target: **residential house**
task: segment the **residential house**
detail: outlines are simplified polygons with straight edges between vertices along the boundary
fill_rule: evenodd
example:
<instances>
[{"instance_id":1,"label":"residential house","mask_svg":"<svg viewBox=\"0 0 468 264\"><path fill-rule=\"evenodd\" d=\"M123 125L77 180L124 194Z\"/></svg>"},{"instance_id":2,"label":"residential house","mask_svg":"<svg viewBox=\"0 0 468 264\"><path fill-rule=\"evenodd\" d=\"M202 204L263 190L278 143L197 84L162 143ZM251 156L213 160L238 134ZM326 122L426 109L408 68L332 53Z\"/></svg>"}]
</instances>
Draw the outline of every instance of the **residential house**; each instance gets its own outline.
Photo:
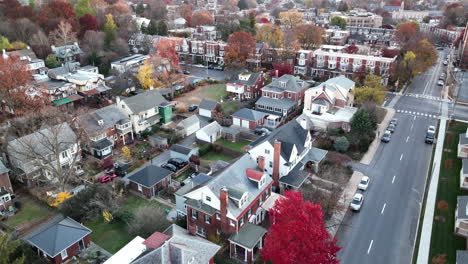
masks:
<instances>
[{"instance_id":1,"label":"residential house","mask_svg":"<svg viewBox=\"0 0 468 264\"><path fill-rule=\"evenodd\" d=\"M72 105L78 102L84 98L80 94L79 96L76 86L76 84L61 80L53 80L47 77L47 79L38 83L45 86L50 97L50 101L56 106L68 105Z\"/></svg>"},{"instance_id":2,"label":"residential house","mask_svg":"<svg viewBox=\"0 0 468 264\"><path fill-rule=\"evenodd\" d=\"M298 74L306 76L306 75L310 75L310 66L309 68L311 57L312 59L313 51L309 50L299 50L298 52L297 50L294 68L294 74Z\"/></svg>"},{"instance_id":3,"label":"residential house","mask_svg":"<svg viewBox=\"0 0 468 264\"><path fill-rule=\"evenodd\" d=\"M189 136L199 130L201 126L201 122L199 116L197 115L193 115L179 122L176 127L176 134L179 136L185 137Z\"/></svg>"},{"instance_id":4,"label":"residential house","mask_svg":"<svg viewBox=\"0 0 468 264\"><path fill-rule=\"evenodd\" d=\"M147 28L150 23L150 19L147 18L134 15L132 15L132 19L137 28L137 29L141 29L143 27Z\"/></svg>"},{"instance_id":5,"label":"residential house","mask_svg":"<svg viewBox=\"0 0 468 264\"><path fill-rule=\"evenodd\" d=\"M85 68L86 69L78 69L73 67L71 68L67 68L68 66L61 67L66 69L61 70L55 69L48 72L49 78L56 80L60 80L68 82L73 84L76 86L76 90L82 95L88 97L105 93L112 89L106 85L105 80L103 75L95 72L94 70Z\"/></svg>"},{"instance_id":6,"label":"residential house","mask_svg":"<svg viewBox=\"0 0 468 264\"><path fill-rule=\"evenodd\" d=\"M134 138L132 127L132 124L129 118L121 112L121 110L114 104L90 112L79 117L78 120L80 127L84 129L86 135L89 140L86 148L89 153L99 159L105 158L113 154L113 147L119 145L121 146L133 142Z\"/></svg>"},{"instance_id":7,"label":"residential house","mask_svg":"<svg viewBox=\"0 0 468 264\"><path fill-rule=\"evenodd\" d=\"M261 94L261 89L266 83L266 73L260 72L251 72L247 70L243 70L234 74L233 74L231 78L227 81L226 85L226 89L229 95L239 100L245 100L254 99L258 98Z\"/></svg>"},{"instance_id":8,"label":"residential house","mask_svg":"<svg viewBox=\"0 0 468 264\"><path fill-rule=\"evenodd\" d=\"M79 146L79 140L77 136L67 123L63 123L52 127L44 128L34 133L12 140L8 142L7 151L10 163L13 169L17 170L22 176L20 179L26 178L27 181L37 181L44 177L49 181L56 181L52 178L48 168L59 166L75 166L77 162L81 159L81 150ZM57 161L54 156L59 153L59 160ZM47 161L51 162L44 164ZM50 143L57 142L57 144Z\"/></svg>"},{"instance_id":9,"label":"residential house","mask_svg":"<svg viewBox=\"0 0 468 264\"><path fill-rule=\"evenodd\" d=\"M463 158L462 161L462 167L460 171L460 188L463 190L468 190L468 160L467 158Z\"/></svg>"},{"instance_id":10,"label":"residential house","mask_svg":"<svg viewBox=\"0 0 468 264\"><path fill-rule=\"evenodd\" d=\"M388 47L393 45L395 41L394 38L395 29L382 28L364 27L355 27L347 26L347 30L349 31L348 43L356 45L359 44L372 46L383 47Z\"/></svg>"},{"instance_id":11,"label":"residential house","mask_svg":"<svg viewBox=\"0 0 468 264\"><path fill-rule=\"evenodd\" d=\"M203 173L200 173L188 179L188 182L185 183L185 185L178 189L175 193L176 207L178 216L182 216L185 217L186 215L186 207L185 203L186 199L184 195L190 192L199 186L204 184L213 179L213 177Z\"/></svg>"},{"instance_id":12,"label":"residential house","mask_svg":"<svg viewBox=\"0 0 468 264\"><path fill-rule=\"evenodd\" d=\"M129 49L134 53L145 53L145 54L153 51L154 50L153 43L161 38L162 36L155 35L151 35L140 33L135 33L128 39Z\"/></svg>"},{"instance_id":13,"label":"residential house","mask_svg":"<svg viewBox=\"0 0 468 264\"><path fill-rule=\"evenodd\" d=\"M55 264L64 263L76 256L83 250L89 247L91 242L90 239L91 230L70 218L57 217L43 225L38 227L23 238L30 245L37 251L38 255L46 258Z\"/></svg>"},{"instance_id":14,"label":"residential house","mask_svg":"<svg viewBox=\"0 0 468 264\"><path fill-rule=\"evenodd\" d=\"M150 57L149 55L138 54L135 54L127 56L115 60L111 62L111 69L116 71L117 73L121 74L128 71L137 72L139 67L140 66L144 64Z\"/></svg>"},{"instance_id":15,"label":"residential house","mask_svg":"<svg viewBox=\"0 0 468 264\"><path fill-rule=\"evenodd\" d=\"M29 47L26 49L10 51L5 51L7 50L3 49L3 58L6 59L10 57L18 57L20 60L28 65L28 69L33 73L38 73L45 72L46 69L44 60L40 59L37 58L35 53Z\"/></svg>"},{"instance_id":16,"label":"residential house","mask_svg":"<svg viewBox=\"0 0 468 264\"><path fill-rule=\"evenodd\" d=\"M53 45L51 47L52 52L60 63L73 62L78 61L80 60L80 56L83 52L76 41L75 43L68 45L59 46L57 47Z\"/></svg>"},{"instance_id":17,"label":"residential house","mask_svg":"<svg viewBox=\"0 0 468 264\"><path fill-rule=\"evenodd\" d=\"M106 264L129 264L131 263L148 250L148 247L144 244L145 240L145 239L139 236L137 236L129 242L123 247L103 263Z\"/></svg>"},{"instance_id":18,"label":"residential house","mask_svg":"<svg viewBox=\"0 0 468 264\"><path fill-rule=\"evenodd\" d=\"M243 108L231 115L233 120L233 125L236 126L246 128L251 130L255 130L258 126L263 126L268 115L268 113L262 112L247 108Z\"/></svg>"},{"instance_id":19,"label":"residential house","mask_svg":"<svg viewBox=\"0 0 468 264\"><path fill-rule=\"evenodd\" d=\"M222 137L222 132L223 130L221 126L218 122L214 121L213 122L207 125L196 132L196 139L205 142L209 143L213 143L215 142Z\"/></svg>"},{"instance_id":20,"label":"residential house","mask_svg":"<svg viewBox=\"0 0 468 264\"><path fill-rule=\"evenodd\" d=\"M461 264L468 263L468 251L466 250L457 250L456 253L456 260L455 264Z\"/></svg>"},{"instance_id":21,"label":"residential house","mask_svg":"<svg viewBox=\"0 0 468 264\"><path fill-rule=\"evenodd\" d=\"M305 116L311 120L313 126L309 129L315 129L326 130L329 128L342 128L346 131L350 130L349 122L357 109L353 107L354 96L353 93L355 87L355 83L343 75L339 75L322 83L319 85L309 89L305 93L304 106L303 113L300 118Z\"/></svg>"},{"instance_id":22,"label":"residential house","mask_svg":"<svg viewBox=\"0 0 468 264\"><path fill-rule=\"evenodd\" d=\"M261 67L265 56L264 55L265 51L268 49L268 45L265 43L257 43L256 46L255 52L250 59L247 59L248 68L251 69L257 69Z\"/></svg>"},{"instance_id":23,"label":"residential house","mask_svg":"<svg viewBox=\"0 0 468 264\"><path fill-rule=\"evenodd\" d=\"M0 215L2 214L1 212L9 210L12 205L13 207L12 194L13 194L13 190L9 176L9 169L5 167L5 166L1 160L0 161Z\"/></svg>"},{"instance_id":24,"label":"residential house","mask_svg":"<svg viewBox=\"0 0 468 264\"><path fill-rule=\"evenodd\" d=\"M159 91L154 89L131 97L116 97L116 104L120 109L131 121L135 133L139 134L154 125L160 122L164 124L168 123L172 121L172 107L166 99L161 95Z\"/></svg>"},{"instance_id":25,"label":"residential house","mask_svg":"<svg viewBox=\"0 0 468 264\"><path fill-rule=\"evenodd\" d=\"M199 115L202 116L210 118L213 118L219 106L220 105L216 102L211 100L205 99L203 99L200 103L198 109L199 107Z\"/></svg>"},{"instance_id":26,"label":"residential house","mask_svg":"<svg viewBox=\"0 0 468 264\"><path fill-rule=\"evenodd\" d=\"M457 206L455 212L455 234L462 237L467 238L468 238L468 196L457 196Z\"/></svg>"},{"instance_id":27,"label":"residential house","mask_svg":"<svg viewBox=\"0 0 468 264\"><path fill-rule=\"evenodd\" d=\"M460 158L464 158L464 159L468 158L468 128L466 132L459 135L459 141L457 151L457 156Z\"/></svg>"},{"instance_id":28,"label":"residential house","mask_svg":"<svg viewBox=\"0 0 468 264\"><path fill-rule=\"evenodd\" d=\"M382 26L382 22L383 20L382 16L369 12L365 12L364 10L353 10L345 14L333 14L332 12L332 16L338 15L339 16L345 19L347 23L347 26L360 27L370 27L379 28Z\"/></svg>"},{"instance_id":29,"label":"residential house","mask_svg":"<svg viewBox=\"0 0 468 264\"><path fill-rule=\"evenodd\" d=\"M283 122L288 117L301 107L303 103L305 89L309 88L310 84L292 75L286 75L274 79L271 83L261 88L262 96L256 101L255 106L256 110L271 114L267 119L266 126L274 128Z\"/></svg>"},{"instance_id":30,"label":"residential house","mask_svg":"<svg viewBox=\"0 0 468 264\"><path fill-rule=\"evenodd\" d=\"M465 33L468 32L468 21L463 32L465 32L462 36L460 40L456 42L457 47L458 45L457 54L457 61L458 59L460 69L467 69L468 67L468 34Z\"/></svg>"},{"instance_id":31,"label":"residential house","mask_svg":"<svg viewBox=\"0 0 468 264\"><path fill-rule=\"evenodd\" d=\"M214 243L196 236L194 236L181 227L173 223L171 226L162 233L156 232L146 239L144 243L149 250L143 255L131 263L136 264L145 264L149 263L156 264L178 263L201 264L214 264L214 257L221 247Z\"/></svg>"},{"instance_id":32,"label":"residential house","mask_svg":"<svg viewBox=\"0 0 468 264\"><path fill-rule=\"evenodd\" d=\"M143 168L136 171L132 173L128 178L129 184L129 188L133 191L140 193L145 196L149 199L158 195L158 192L168 187L171 182L171 177L173 172L155 165L148 165Z\"/></svg>"},{"instance_id":33,"label":"residential house","mask_svg":"<svg viewBox=\"0 0 468 264\"><path fill-rule=\"evenodd\" d=\"M262 137L251 143L250 148L248 151L252 159L265 162L265 173L272 177L275 188L278 191L285 189L296 189L300 188L306 179L313 173L317 173L319 164L324 158L327 152L318 148L312 147L313 139L309 130L303 128L296 120L293 120L275 130L270 134Z\"/></svg>"},{"instance_id":34,"label":"residential house","mask_svg":"<svg viewBox=\"0 0 468 264\"><path fill-rule=\"evenodd\" d=\"M266 229L261 226L252 227L251 225L261 225L265 220L269 209L264 206L270 198L274 196L271 189L273 182L264 170L264 163L260 160L258 164L249 154L245 154L207 183L185 194L185 199L188 231L204 238L224 234L229 236L231 257L240 259L248 263L253 263L257 251L261 249ZM251 236L245 236L245 232L251 232Z\"/></svg>"},{"instance_id":35,"label":"residential house","mask_svg":"<svg viewBox=\"0 0 468 264\"><path fill-rule=\"evenodd\" d=\"M208 25L200 25L196 27L195 31L192 35L192 37L197 39L200 40L216 41L219 37L220 35L221 34L217 31L216 26Z\"/></svg>"},{"instance_id":36,"label":"residential house","mask_svg":"<svg viewBox=\"0 0 468 264\"><path fill-rule=\"evenodd\" d=\"M185 146L178 144L173 144L170 148L170 157L172 158L176 158L181 159L185 161L189 161L192 156L197 156L198 154L198 148L193 148Z\"/></svg>"}]
</instances>

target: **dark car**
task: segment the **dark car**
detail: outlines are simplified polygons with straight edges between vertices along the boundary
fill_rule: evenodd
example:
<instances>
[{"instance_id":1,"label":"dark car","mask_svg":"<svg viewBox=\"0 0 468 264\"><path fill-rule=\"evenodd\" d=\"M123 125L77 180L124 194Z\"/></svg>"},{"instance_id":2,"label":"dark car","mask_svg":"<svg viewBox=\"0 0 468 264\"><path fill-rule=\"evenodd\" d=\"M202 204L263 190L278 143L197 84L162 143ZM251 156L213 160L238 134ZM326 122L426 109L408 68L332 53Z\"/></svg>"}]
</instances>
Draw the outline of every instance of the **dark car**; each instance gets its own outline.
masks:
<instances>
[{"instance_id":1,"label":"dark car","mask_svg":"<svg viewBox=\"0 0 468 264\"><path fill-rule=\"evenodd\" d=\"M398 123L398 119L394 118L390 121L390 124L392 124L396 127Z\"/></svg>"},{"instance_id":2,"label":"dark car","mask_svg":"<svg viewBox=\"0 0 468 264\"><path fill-rule=\"evenodd\" d=\"M216 68L212 65L210 65L209 64L208 69L213 70Z\"/></svg>"},{"instance_id":3,"label":"dark car","mask_svg":"<svg viewBox=\"0 0 468 264\"><path fill-rule=\"evenodd\" d=\"M173 172L177 172L177 170L178 170L176 166L175 166L171 164L165 163L160 166L163 168L169 170Z\"/></svg>"},{"instance_id":4,"label":"dark car","mask_svg":"<svg viewBox=\"0 0 468 264\"><path fill-rule=\"evenodd\" d=\"M438 47L435 49L440 50L444 50L444 47Z\"/></svg>"},{"instance_id":5,"label":"dark car","mask_svg":"<svg viewBox=\"0 0 468 264\"><path fill-rule=\"evenodd\" d=\"M173 165L180 169L184 167L189 163L181 159L177 158L172 158L167 161L168 163Z\"/></svg>"},{"instance_id":6,"label":"dark car","mask_svg":"<svg viewBox=\"0 0 468 264\"><path fill-rule=\"evenodd\" d=\"M259 127L254 130L254 134L259 135L267 135L271 133L271 131L266 128Z\"/></svg>"},{"instance_id":7,"label":"dark car","mask_svg":"<svg viewBox=\"0 0 468 264\"><path fill-rule=\"evenodd\" d=\"M116 175L120 177L125 177L123 176L127 175L127 170L130 166L130 164L126 163L123 164L119 163L114 163L114 171Z\"/></svg>"},{"instance_id":8,"label":"dark car","mask_svg":"<svg viewBox=\"0 0 468 264\"><path fill-rule=\"evenodd\" d=\"M390 142L391 138L391 132L387 130L388 131L385 131L381 139L381 141L386 143Z\"/></svg>"},{"instance_id":9,"label":"dark car","mask_svg":"<svg viewBox=\"0 0 468 264\"><path fill-rule=\"evenodd\" d=\"M188 107L188 111L192 112L196 110L197 110L198 106L196 105L191 105Z\"/></svg>"},{"instance_id":10,"label":"dark car","mask_svg":"<svg viewBox=\"0 0 468 264\"><path fill-rule=\"evenodd\" d=\"M190 75L192 73L190 71L186 70L184 70L183 73L187 75Z\"/></svg>"},{"instance_id":11,"label":"dark car","mask_svg":"<svg viewBox=\"0 0 468 264\"><path fill-rule=\"evenodd\" d=\"M396 128L397 127L393 124L391 122L387 128L387 131L391 131L389 132L394 133Z\"/></svg>"}]
</instances>

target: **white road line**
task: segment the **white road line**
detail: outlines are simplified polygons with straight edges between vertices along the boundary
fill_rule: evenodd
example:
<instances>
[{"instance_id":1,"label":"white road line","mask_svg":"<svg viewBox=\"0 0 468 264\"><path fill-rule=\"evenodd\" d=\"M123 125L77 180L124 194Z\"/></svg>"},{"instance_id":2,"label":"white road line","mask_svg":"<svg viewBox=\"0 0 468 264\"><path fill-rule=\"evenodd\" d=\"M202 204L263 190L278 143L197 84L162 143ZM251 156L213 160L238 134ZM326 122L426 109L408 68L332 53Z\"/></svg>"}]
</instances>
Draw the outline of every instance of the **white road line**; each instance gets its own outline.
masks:
<instances>
[{"instance_id":1,"label":"white road line","mask_svg":"<svg viewBox=\"0 0 468 264\"><path fill-rule=\"evenodd\" d=\"M367 253L368 254L369 254L373 244L373 240L371 240Z\"/></svg>"},{"instance_id":2,"label":"white road line","mask_svg":"<svg viewBox=\"0 0 468 264\"><path fill-rule=\"evenodd\" d=\"M401 154L400 158L400 162L402 160L403 156L403 154Z\"/></svg>"},{"instance_id":3,"label":"white road line","mask_svg":"<svg viewBox=\"0 0 468 264\"><path fill-rule=\"evenodd\" d=\"M410 137L408 135L406 142L408 142Z\"/></svg>"},{"instance_id":4,"label":"white road line","mask_svg":"<svg viewBox=\"0 0 468 264\"><path fill-rule=\"evenodd\" d=\"M383 214L386 206L386 204L385 202L381 211L381 214Z\"/></svg>"},{"instance_id":5,"label":"white road line","mask_svg":"<svg viewBox=\"0 0 468 264\"><path fill-rule=\"evenodd\" d=\"M416 118L416 116L415 116L413 120L417 119Z\"/></svg>"},{"instance_id":6,"label":"white road line","mask_svg":"<svg viewBox=\"0 0 468 264\"><path fill-rule=\"evenodd\" d=\"M396 176L397 175L394 175L392 181L392 185L394 183Z\"/></svg>"},{"instance_id":7,"label":"white road line","mask_svg":"<svg viewBox=\"0 0 468 264\"><path fill-rule=\"evenodd\" d=\"M414 123L412 123L411 127L411 131L413 128Z\"/></svg>"}]
</instances>

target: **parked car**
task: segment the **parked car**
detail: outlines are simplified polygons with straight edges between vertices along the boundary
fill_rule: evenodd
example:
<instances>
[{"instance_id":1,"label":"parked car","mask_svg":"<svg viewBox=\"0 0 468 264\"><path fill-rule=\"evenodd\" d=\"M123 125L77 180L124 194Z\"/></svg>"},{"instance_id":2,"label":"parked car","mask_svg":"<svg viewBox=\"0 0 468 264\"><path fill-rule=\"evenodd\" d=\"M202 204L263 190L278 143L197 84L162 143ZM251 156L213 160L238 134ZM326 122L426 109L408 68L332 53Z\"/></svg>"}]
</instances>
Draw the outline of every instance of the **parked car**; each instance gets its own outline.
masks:
<instances>
[{"instance_id":1,"label":"parked car","mask_svg":"<svg viewBox=\"0 0 468 264\"><path fill-rule=\"evenodd\" d=\"M127 170L130 166L130 164L128 163L114 163L114 171L116 175L120 177L125 177L123 176L127 175Z\"/></svg>"},{"instance_id":2,"label":"parked car","mask_svg":"<svg viewBox=\"0 0 468 264\"><path fill-rule=\"evenodd\" d=\"M179 158L172 158L170 159L166 162L175 166L179 169L183 168L184 167L188 164L188 162L183 160Z\"/></svg>"},{"instance_id":3,"label":"parked car","mask_svg":"<svg viewBox=\"0 0 468 264\"><path fill-rule=\"evenodd\" d=\"M444 81L440 80L437 82L437 85L442 86L444 85Z\"/></svg>"},{"instance_id":4,"label":"parked car","mask_svg":"<svg viewBox=\"0 0 468 264\"><path fill-rule=\"evenodd\" d=\"M390 123L387 128L387 131L391 131L389 132L394 133L396 129L396 126L394 124Z\"/></svg>"},{"instance_id":5,"label":"parked car","mask_svg":"<svg viewBox=\"0 0 468 264\"><path fill-rule=\"evenodd\" d=\"M212 65L210 65L209 64L208 69L213 70L216 68Z\"/></svg>"},{"instance_id":6,"label":"parked car","mask_svg":"<svg viewBox=\"0 0 468 264\"><path fill-rule=\"evenodd\" d=\"M111 172L106 172L106 173L98 178L98 182L101 183L105 183L111 181L118 176L115 173Z\"/></svg>"},{"instance_id":7,"label":"parked car","mask_svg":"<svg viewBox=\"0 0 468 264\"><path fill-rule=\"evenodd\" d=\"M192 73L190 71L186 70L184 70L183 73L187 75L190 75Z\"/></svg>"},{"instance_id":8,"label":"parked car","mask_svg":"<svg viewBox=\"0 0 468 264\"><path fill-rule=\"evenodd\" d=\"M448 65L448 61L446 60L444 60L443 63L444 66L447 66Z\"/></svg>"},{"instance_id":9,"label":"parked car","mask_svg":"<svg viewBox=\"0 0 468 264\"><path fill-rule=\"evenodd\" d=\"M444 47L438 47L435 49L440 50L444 50Z\"/></svg>"},{"instance_id":10,"label":"parked car","mask_svg":"<svg viewBox=\"0 0 468 264\"><path fill-rule=\"evenodd\" d=\"M432 144L434 143L435 139L435 126L429 126L427 132L426 131L425 143Z\"/></svg>"},{"instance_id":11,"label":"parked car","mask_svg":"<svg viewBox=\"0 0 468 264\"><path fill-rule=\"evenodd\" d=\"M188 111L192 112L196 110L198 107L197 105L191 105L188 107Z\"/></svg>"},{"instance_id":12,"label":"parked car","mask_svg":"<svg viewBox=\"0 0 468 264\"><path fill-rule=\"evenodd\" d=\"M361 208L363 203L364 197L361 193L356 193L353 198L350 205L351 209L355 211L359 211Z\"/></svg>"},{"instance_id":13,"label":"parked car","mask_svg":"<svg viewBox=\"0 0 468 264\"><path fill-rule=\"evenodd\" d=\"M385 131L381 139L381 141L386 143L390 142L391 138L391 132L387 130L388 131Z\"/></svg>"},{"instance_id":14,"label":"parked car","mask_svg":"<svg viewBox=\"0 0 468 264\"><path fill-rule=\"evenodd\" d=\"M254 134L259 135L267 135L271 133L271 131L269 129L261 127L259 127L254 130Z\"/></svg>"},{"instance_id":15,"label":"parked car","mask_svg":"<svg viewBox=\"0 0 468 264\"><path fill-rule=\"evenodd\" d=\"M440 78L439 76L439 80L445 80L446 74L445 73L441 73Z\"/></svg>"},{"instance_id":16,"label":"parked car","mask_svg":"<svg viewBox=\"0 0 468 264\"><path fill-rule=\"evenodd\" d=\"M217 66L215 67L214 68L214 69L219 71L223 71L225 69L221 66Z\"/></svg>"},{"instance_id":17,"label":"parked car","mask_svg":"<svg viewBox=\"0 0 468 264\"><path fill-rule=\"evenodd\" d=\"M390 124L392 124L396 127L398 123L398 119L394 118L390 121Z\"/></svg>"},{"instance_id":18,"label":"parked car","mask_svg":"<svg viewBox=\"0 0 468 264\"><path fill-rule=\"evenodd\" d=\"M366 191L369 185L370 179L368 176L363 176L358 186L358 189L365 191Z\"/></svg>"},{"instance_id":19,"label":"parked car","mask_svg":"<svg viewBox=\"0 0 468 264\"><path fill-rule=\"evenodd\" d=\"M171 164L165 163L161 165L161 167L171 171L173 172L177 172L178 170L179 169L175 166Z\"/></svg>"}]
</instances>

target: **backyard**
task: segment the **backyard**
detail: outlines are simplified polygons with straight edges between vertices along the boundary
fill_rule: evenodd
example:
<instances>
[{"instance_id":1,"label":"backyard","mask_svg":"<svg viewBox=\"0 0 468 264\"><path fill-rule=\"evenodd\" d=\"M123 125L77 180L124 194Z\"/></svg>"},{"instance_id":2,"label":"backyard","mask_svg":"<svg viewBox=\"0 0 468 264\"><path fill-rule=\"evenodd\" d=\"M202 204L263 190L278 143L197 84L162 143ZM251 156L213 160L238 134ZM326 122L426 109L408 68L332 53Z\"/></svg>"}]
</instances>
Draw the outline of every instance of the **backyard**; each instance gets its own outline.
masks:
<instances>
[{"instance_id":1,"label":"backyard","mask_svg":"<svg viewBox=\"0 0 468 264\"><path fill-rule=\"evenodd\" d=\"M467 124L456 122L448 126L444 144L444 148L442 156L440 175L437 194L436 205L434 216L434 220L431 239L430 256L432 263L456 263L456 250L466 250L466 239L454 235L455 210L457 206L457 196L462 195L468 195L468 192L460 190L459 183L459 177L462 164L462 160L457 157L457 147L459 134L466 132Z\"/></svg>"},{"instance_id":2,"label":"backyard","mask_svg":"<svg viewBox=\"0 0 468 264\"><path fill-rule=\"evenodd\" d=\"M224 84L215 84L209 85L201 86L192 91L188 92L177 98L174 100L185 106L194 105L199 105L202 99L207 99L219 102L219 101L227 96L226 85Z\"/></svg>"},{"instance_id":3,"label":"backyard","mask_svg":"<svg viewBox=\"0 0 468 264\"><path fill-rule=\"evenodd\" d=\"M245 151L246 153L245 147L249 145L252 142L245 140L239 140L235 142L229 141L224 139L220 139L216 141L216 143L232 150L244 153Z\"/></svg>"},{"instance_id":4,"label":"backyard","mask_svg":"<svg viewBox=\"0 0 468 264\"><path fill-rule=\"evenodd\" d=\"M42 205L38 202L26 196L22 196L16 200L20 201L21 206L20 210L13 216L9 217L6 223L9 226L14 228L16 227L20 227L28 223L32 223L37 222L53 214L51 210L44 205Z\"/></svg>"},{"instance_id":5,"label":"backyard","mask_svg":"<svg viewBox=\"0 0 468 264\"><path fill-rule=\"evenodd\" d=\"M201 162L201 166L205 167L209 167L210 165L214 163L218 160L220 160L228 162L232 161L235 158L231 156L224 153L219 153L212 151L210 151L200 157Z\"/></svg>"}]
</instances>

